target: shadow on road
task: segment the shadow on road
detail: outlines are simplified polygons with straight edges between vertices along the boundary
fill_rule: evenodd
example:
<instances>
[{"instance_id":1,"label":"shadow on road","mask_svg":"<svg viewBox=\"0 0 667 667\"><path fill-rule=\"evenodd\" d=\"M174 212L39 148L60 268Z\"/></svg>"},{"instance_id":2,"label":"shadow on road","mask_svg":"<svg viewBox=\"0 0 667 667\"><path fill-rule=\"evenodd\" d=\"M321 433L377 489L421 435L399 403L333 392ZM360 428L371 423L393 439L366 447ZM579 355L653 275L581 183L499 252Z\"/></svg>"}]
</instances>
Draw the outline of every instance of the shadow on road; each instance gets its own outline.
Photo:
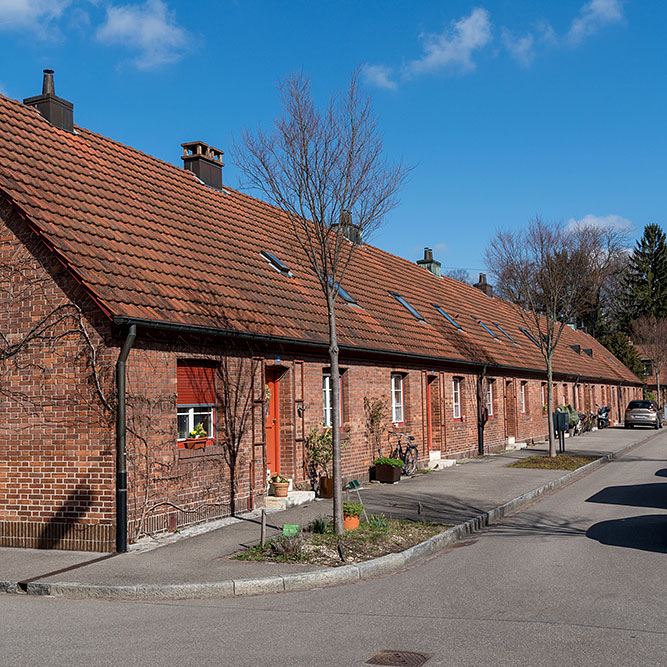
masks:
<instances>
[{"instance_id":1,"label":"shadow on road","mask_svg":"<svg viewBox=\"0 0 667 667\"><path fill-rule=\"evenodd\" d=\"M661 477L667 477L667 468L665 468L658 470L655 474L656 476Z\"/></svg>"},{"instance_id":2,"label":"shadow on road","mask_svg":"<svg viewBox=\"0 0 667 667\"><path fill-rule=\"evenodd\" d=\"M644 515L630 518L611 520L597 523L590 527L586 533L587 537L606 545L630 548L646 551L663 553L667 552L667 516L659 515Z\"/></svg>"},{"instance_id":3,"label":"shadow on road","mask_svg":"<svg viewBox=\"0 0 667 667\"><path fill-rule=\"evenodd\" d=\"M648 507L662 509L667 509L667 483L653 483L649 484L640 484L621 486L611 486L604 489L595 494L586 500L586 502L621 505L640 507Z\"/></svg>"}]
</instances>

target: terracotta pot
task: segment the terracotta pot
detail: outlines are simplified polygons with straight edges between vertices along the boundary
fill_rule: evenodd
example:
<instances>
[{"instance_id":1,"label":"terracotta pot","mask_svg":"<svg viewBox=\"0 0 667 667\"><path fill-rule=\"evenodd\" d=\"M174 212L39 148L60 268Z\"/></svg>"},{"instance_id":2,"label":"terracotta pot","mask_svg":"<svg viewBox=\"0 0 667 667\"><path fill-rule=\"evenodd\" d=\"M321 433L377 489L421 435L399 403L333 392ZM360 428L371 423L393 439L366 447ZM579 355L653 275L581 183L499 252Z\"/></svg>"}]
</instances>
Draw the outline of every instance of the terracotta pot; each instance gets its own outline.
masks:
<instances>
[{"instance_id":1,"label":"terracotta pot","mask_svg":"<svg viewBox=\"0 0 667 667\"><path fill-rule=\"evenodd\" d=\"M205 438L185 438L185 447L189 449L201 449L205 448L209 438L203 437Z\"/></svg>"},{"instance_id":2,"label":"terracotta pot","mask_svg":"<svg viewBox=\"0 0 667 667\"><path fill-rule=\"evenodd\" d=\"M329 477L319 477L319 493L320 497L325 498L333 498L333 490L334 488L333 483L333 479Z\"/></svg>"},{"instance_id":3,"label":"terracotta pot","mask_svg":"<svg viewBox=\"0 0 667 667\"><path fill-rule=\"evenodd\" d=\"M385 483L392 483L400 481L401 475L401 468L389 465L390 464L377 464L375 467L375 480Z\"/></svg>"},{"instance_id":4,"label":"terracotta pot","mask_svg":"<svg viewBox=\"0 0 667 667\"><path fill-rule=\"evenodd\" d=\"M360 518L359 516L345 516L344 519L344 530L355 530L359 528Z\"/></svg>"},{"instance_id":5,"label":"terracotta pot","mask_svg":"<svg viewBox=\"0 0 667 667\"><path fill-rule=\"evenodd\" d=\"M283 497L283 498L288 496L288 492L289 484L288 482L271 482L275 498L276 497Z\"/></svg>"}]
</instances>

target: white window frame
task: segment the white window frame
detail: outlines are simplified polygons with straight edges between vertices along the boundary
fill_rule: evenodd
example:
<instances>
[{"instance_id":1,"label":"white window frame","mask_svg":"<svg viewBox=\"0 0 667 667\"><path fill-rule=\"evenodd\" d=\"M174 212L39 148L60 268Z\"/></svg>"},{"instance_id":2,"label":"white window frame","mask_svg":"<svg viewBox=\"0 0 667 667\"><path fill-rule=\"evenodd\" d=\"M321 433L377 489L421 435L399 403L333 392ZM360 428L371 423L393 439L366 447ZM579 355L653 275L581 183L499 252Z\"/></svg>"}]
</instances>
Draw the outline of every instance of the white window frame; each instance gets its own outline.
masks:
<instances>
[{"instance_id":1,"label":"white window frame","mask_svg":"<svg viewBox=\"0 0 667 667\"><path fill-rule=\"evenodd\" d=\"M391 373L391 389L392 411L392 424L404 424L405 420L404 401L404 376L399 373Z\"/></svg>"},{"instance_id":2,"label":"white window frame","mask_svg":"<svg viewBox=\"0 0 667 667\"><path fill-rule=\"evenodd\" d=\"M331 373L324 371L322 377L323 416L323 423L326 428L332 428L332 394ZM339 376L340 389L339 394L339 414L340 426L343 425L343 376L342 372Z\"/></svg>"},{"instance_id":3,"label":"white window frame","mask_svg":"<svg viewBox=\"0 0 667 667\"><path fill-rule=\"evenodd\" d=\"M522 381L520 385L521 408L521 413L526 415L526 390L527 382Z\"/></svg>"},{"instance_id":4,"label":"white window frame","mask_svg":"<svg viewBox=\"0 0 667 667\"><path fill-rule=\"evenodd\" d=\"M493 389L494 381L487 381L487 414L489 418L493 417L494 413L493 408Z\"/></svg>"},{"instance_id":5,"label":"white window frame","mask_svg":"<svg viewBox=\"0 0 667 667\"><path fill-rule=\"evenodd\" d=\"M461 406L461 378L453 378L453 419L462 419Z\"/></svg>"},{"instance_id":6,"label":"white window frame","mask_svg":"<svg viewBox=\"0 0 667 667\"><path fill-rule=\"evenodd\" d=\"M214 438L215 420L215 405L211 404L191 404L187 405L177 405L177 429L178 427L178 417L185 414L188 416L188 425L186 431L186 435L182 437L179 433L177 440L181 442L188 438L191 431L195 429L197 423L202 423L199 415L206 414L209 416L209 429L206 438Z\"/></svg>"},{"instance_id":7,"label":"white window frame","mask_svg":"<svg viewBox=\"0 0 667 667\"><path fill-rule=\"evenodd\" d=\"M547 384L542 382L541 387L541 392L542 406L546 406L547 402ZM548 410L548 405L547 407L547 412Z\"/></svg>"}]
</instances>

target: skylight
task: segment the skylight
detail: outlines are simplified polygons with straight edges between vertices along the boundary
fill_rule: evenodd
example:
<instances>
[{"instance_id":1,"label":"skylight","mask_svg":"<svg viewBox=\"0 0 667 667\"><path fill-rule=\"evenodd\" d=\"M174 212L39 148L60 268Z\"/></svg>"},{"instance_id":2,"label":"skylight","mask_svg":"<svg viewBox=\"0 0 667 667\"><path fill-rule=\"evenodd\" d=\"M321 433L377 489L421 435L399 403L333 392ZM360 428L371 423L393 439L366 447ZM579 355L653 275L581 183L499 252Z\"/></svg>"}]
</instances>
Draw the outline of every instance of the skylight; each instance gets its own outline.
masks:
<instances>
[{"instance_id":1,"label":"skylight","mask_svg":"<svg viewBox=\"0 0 667 667\"><path fill-rule=\"evenodd\" d=\"M264 250L260 252L260 255L266 259L272 267L283 275L287 277L294 277L289 267L276 257L273 253Z\"/></svg>"},{"instance_id":2,"label":"skylight","mask_svg":"<svg viewBox=\"0 0 667 667\"><path fill-rule=\"evenodd\" d=\"M497 335L489 328L478 318L471 316L474 320L478 322L482 328L486 330L493 338L497 340L499 339Z\"/></svg>"},{"instance_id":3,"label":"skylight","mask_svg":"<svg viewBox=\"0 0 667 667\"><path fill-rule=\"evenodd\" d=\"M463 330L462 326L446 312L443 308L438 305L434 303L432 304L438 312L458 330Z\"/></svg>"},{"instance_id":4,"label":"skylight","mask_svg":"<svg viewBox=\"0 0 667 667\"><path fill-rule=\"evenodd\" d=\"M532 334L524 327L519 327L519 330L526 335L537 347L541 347L540 346L538 342Z\"/></svg>"},{"instance_id":5,"label":"skylight","mask_svg":"<svg viewBox=\"0 0 667 667\"><path fill-rule=\"evenodd\" d=\"M347 303L353 305L358 305L356 301L343 287L338 284L338 292L341 298Z\"/></svg>"},{"instance_id":6,"label":"skylight","mask_svg":"<svg viewBox=\"0 0 667 667\"><path fill-rule=\"evenodd\" d=\"M494 323L497 328L513 343L518 346L518 343L514 340L512 336L507 333L503 328L502 326L497 323Z\"/></svg>"},{"instance_id":7,"label":"skylight","mask_svg":"<svg viewBox=\"0 0 667 667\"><path fill-rule=\"evenodd\" d=\"M424 317L414 308L399 294L395 292L389 291L390 294L402 305L419 321L425 321Z\"/></svg>"}]
</instances>

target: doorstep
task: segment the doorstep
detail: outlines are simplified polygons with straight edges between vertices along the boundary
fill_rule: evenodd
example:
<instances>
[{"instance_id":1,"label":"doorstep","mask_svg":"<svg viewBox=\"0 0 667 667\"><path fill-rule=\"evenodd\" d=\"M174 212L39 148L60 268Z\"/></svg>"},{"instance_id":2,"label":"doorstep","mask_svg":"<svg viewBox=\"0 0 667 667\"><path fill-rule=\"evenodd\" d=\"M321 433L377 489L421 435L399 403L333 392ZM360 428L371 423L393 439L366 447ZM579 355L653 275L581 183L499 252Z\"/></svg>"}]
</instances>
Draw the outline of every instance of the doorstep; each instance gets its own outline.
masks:
<instances>
[{"instance_id":1,"label":"doorstep","mask_svg":"<svg viewBox=\"0 0 667 667\"><path fill-rule=\"evenodd\" d=\"M315 491L290 491L287 497L265 496L264 501L264 509L287 509L292 507L310 502L315 500Z\"/></svg>"}]
</instances>

